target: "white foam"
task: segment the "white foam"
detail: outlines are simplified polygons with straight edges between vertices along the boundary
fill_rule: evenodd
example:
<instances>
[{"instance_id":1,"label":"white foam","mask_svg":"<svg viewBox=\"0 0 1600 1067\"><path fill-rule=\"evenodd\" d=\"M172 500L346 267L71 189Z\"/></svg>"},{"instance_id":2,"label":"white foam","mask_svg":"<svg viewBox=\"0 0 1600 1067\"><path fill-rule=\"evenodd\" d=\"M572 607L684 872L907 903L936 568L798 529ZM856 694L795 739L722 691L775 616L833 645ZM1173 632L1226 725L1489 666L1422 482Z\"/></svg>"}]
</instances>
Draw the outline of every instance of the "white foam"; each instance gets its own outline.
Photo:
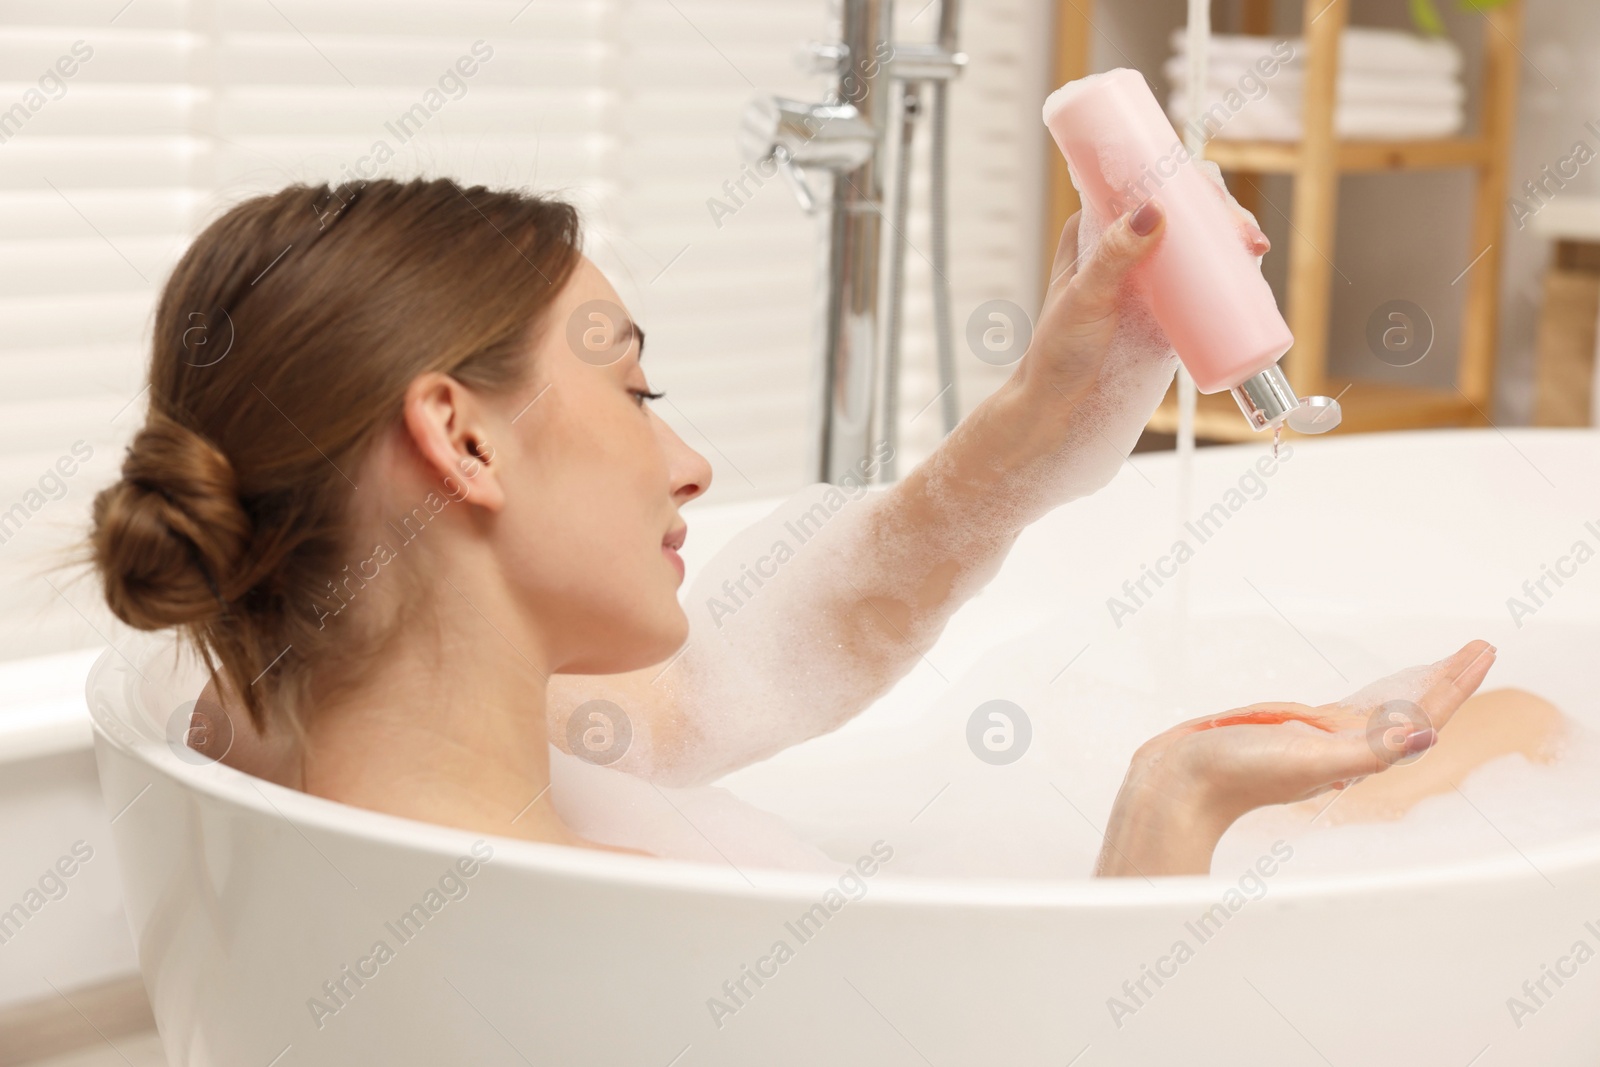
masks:
<instances>
[{"instance_id":1,"label":"white foam","mask_svg":"<svg viewBox=\"0 0 1600 1067\"><path fill-rule=\"evenodd\" d=\"M1067 106L1074 98L1100 81L1108 80L1119 72L1120 68L1108 71L1093 73L1066 83L1048 95L1042 109L1042 115L1047 125L1052 116L1063 107Z\"/></svg>"},{"instance_id":2,"label":"white foam","mask_svg":"<svg viewBox=\"0 0 1600 1067\"><path fill-rule=\"evenodd\" d=\"M1498 856L1514 856L1540 846L1600 832L1600 735L1581 727L1573 727L1556 760L1548 765L1533 763L1520 754L1510 754L1485 763L1448 792L1422 799L1400 821L1320 825L1295 808L1269 808L1250 813L1226 834L1218 847L1213 869L1228 870L1249 862L1278 837L1286 837L1296 849L1291 869L1298 876L1349 871L1423 866Z\"/></svg>"},{"instance_id":3,"label":"white foam","mask_svg":"<svg viewBox=\"0 0 1600 1067\"><path fill-rule=\"evenodd\" d=\"M847 858L880 837L896 848L895 875L1077 879L1091 876L1111 806L1133 752L1146 739L1184 720L1268 700L1329 703L1353 686L1333 673L1323 654L1359 678L1386 675L1396 666L1350 637L1306 627L1299 634L1266 616L1195 625L1187 636L1199 671L1187 678L1171 677L1156 634L1096 646L1055 682L1039 666L1063 661L1064 631L1049 627L989 651L914 723L825 738L725 780L739 797L781 816L796 832L836 858ZM1214 871L1242 870L1282 837L1296 850L1286 876L1405 867L1511 853L1508 837L1520 850L1600 831L1600 736L1574 722L1559 759L1547 767L1513 755L1486 764L1458 784L1468 801L1455 793L1423 800L1402 820L1378 824L1314 823L1310 807L1270 807L1249 814L1224 836L1213 862ZM966 719L979 703L998 696L1017 702L1031 717L1034 741L1022 761L998 768L978 761L967 746ZM1363 692L1413 691L1417 672L1403 671Z\"/></svg>"},{"instance_id":4,"label":"white foam","mask_svg":"<svg viewBox=\"0 0 1600 1067\"><path fill-rule=\"evenodd\" d=\"M997 523L1031 522L1056 507L1092 494L1109 483L1129 455L1170 384L1178 365L1176 353L1153 315L1136 279L1128 280L1117 306L1117 322L1096 382L1066 419L1061 445L1052 455L1020 468L1005 471L992 492L992 515ZM1076 266L1079 271L1090 263L1110 221L1099 216L1081 192L1082 184L1069 164L1069 175L1082 201L1076 248ZM949 455L940 450L928 459L930 470L952 478ZM1040 329L1048 311L1041 311Z\"/></svg>"},{"instance_id":5,"label":"white foam","mask_svg":"<svg viewBox=\"0 0 1600 1067\"><path fill-rule=\"evenodd\" d=\"M587 840L643 851L660 857L755 868L830 870L836 866L820 851L793 833L782 821L740 800L724 789L713 787L676 788L656 785L608 767L595 765L550 747L551 803L568 827Z\"/></svg>"},{"instance_id":6,"label":"white foam","mask_svg":"<svg viewBox=\"0 0 1600 1067\"><path fill-rule=\"evenodd\" d=\"M907 672L942 630L952 611L991 579L1019 529L1051 509L1100 489L1116 475L1172 378L1177 357L1131 281L1121 299L1118 321L1097 382L1066 421L1059 450L1010 471L985 469L986 447L960 447L977 429L969 419L914 474L926 488L926 504L913 513L898 494L855 487L809 486L729 543L701 572L685 598L692 631L682 658L664 674L679 701L694 708L692 730L677 750L650 752L650 766L634 768L674 784L700 781L836 728ZM1086 207L1077 234L1078 263L1090 263L1106 224ZM982 484L981 503L971 501L973 482Z\"/></svg>"},{"instance_id":7,"label":"white foam","mask_svg":"<svg viewBox=\"0 0 1600 1067\"><path fill-rule=\"evenodd\" d=\"M1065 427L1060 451L1023 469L991 472L980 518L944 522L973 476L941 448L918 472L928 479L931 515L901 514L887 491L810 485L729 543L700 573L684 600L691 622L689 645L657 682L693 713L678 750L652 749L630 768L665 783L692 784L772 754L769 763L734 774L725 782L736 796L781 817L798 835L837 859L848 860L879 838L896 848L895 874L1077 878L1091 874L1108 813L1133 751L1149 737L1185 719L1272 699L1317 704L1391 694L1415 700L1423 673L1401 674L1356 694L1328 666L1335 660L1358 679L1385 677L1398 666L1341 633L1300 634L1268 618L1216 625L1138 628L1161 635L1098 644L1060 681L1040 675L1039 663L1062 663L1080 642L1051 627L988 651L913 723L873 730L869 721L827 737L914 665L943 629L952 607L987 583L1019 525L1106 485L1118 471L1171 380L1177 359L1141 297L1129 288L1100 378ZM1419 805L1406 820L1382 826L1315 826L1283 808L1251 814L1226 835L1216 861L1222 870L1255 858L1264 834L1294 832L1294 873L1412 862L1505 848L1505 838L1481 833L1481 816L1439 797ZM1496 761L1462 783L1462 790L1528 843L1571 836L1600 825L1600 745L1582 734L1556 768ZM1033 717L1033 745L1021 762L999 767L983 763L968 749L965 725L974 707L997 696L1016 701ZM721 796L706 817L729 829L719 848L746 856L776 824L734 814ZM1078 231L1079 264L1089 262L1107 224L1086 208ZM939 607L927 608L929 590L954 575L955 594Z\"/></svg>"}]
</instances>

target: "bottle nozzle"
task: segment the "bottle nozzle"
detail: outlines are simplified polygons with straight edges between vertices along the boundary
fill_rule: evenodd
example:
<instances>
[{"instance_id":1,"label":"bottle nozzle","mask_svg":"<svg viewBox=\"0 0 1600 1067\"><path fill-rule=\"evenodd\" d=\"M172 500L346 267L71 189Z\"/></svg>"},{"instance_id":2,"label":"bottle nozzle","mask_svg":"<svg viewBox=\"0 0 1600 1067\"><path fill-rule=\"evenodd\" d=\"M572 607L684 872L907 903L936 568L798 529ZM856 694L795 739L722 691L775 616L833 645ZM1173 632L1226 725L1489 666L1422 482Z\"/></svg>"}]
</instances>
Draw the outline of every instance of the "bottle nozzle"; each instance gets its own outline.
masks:
<instances>
[{"instance_id":1,"label":"bottle nozzle","mask_svg":"<svg viewBox=\"0 0 1600 1067\"><path fill-rule=\"evenodd\" d=\"M1253 430L1259 430L1286 425L1297 432L1311 434L1327 432L1340 425L1341 413L1337 399L1324 396L1298 398L1280 367L1273 365L1233 388L1231 392Z\"/></svg>"},{"instance_id":2,"label":"bottle nozzle","mask_svg":"<svg viewBox=\"0 0 1600 1067\"><path fill-rule=\"evenodd\" d=\"M1280 367L1275 364L1233 388L1231 392L1252 429L1260 430L1276 426L1289 413L1300 405L1300 401Z\"/></svg>"}]
</instances>

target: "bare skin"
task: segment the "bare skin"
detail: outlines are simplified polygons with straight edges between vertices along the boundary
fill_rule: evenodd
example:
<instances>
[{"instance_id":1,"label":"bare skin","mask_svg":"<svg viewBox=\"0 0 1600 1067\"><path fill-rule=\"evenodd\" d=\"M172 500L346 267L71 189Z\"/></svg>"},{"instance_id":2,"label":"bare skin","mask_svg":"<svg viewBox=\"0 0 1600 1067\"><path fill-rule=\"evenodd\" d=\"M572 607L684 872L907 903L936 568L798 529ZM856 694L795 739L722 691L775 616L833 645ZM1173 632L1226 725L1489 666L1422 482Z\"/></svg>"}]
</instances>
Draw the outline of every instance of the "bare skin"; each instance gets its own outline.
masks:
<instances>
[{"instance_id":1,"label":"bare skin","mask_svg":"<svg viewBox=\"0 0 1600 1067\"><path fill-rule=\"evenodd\" d=\"M366 459L353 480L376 491L357 518L356 545L382 538L384 518L454 483L451 500L403 561L425 573L438 625L401 627L378 669L353 680L331 672L307 719L307 744L299 751L285 730L261 738L237 729L229 763L269 770L288 784L354 805L471 829L581 846L550 805L547 741L562 744L571 707L596 695L595 681L624 696L637 725L636 749L679 749L694 716L649 682L683 642L688 624L674 593L682 577L659 546L684 528L677 508L704 492L711 475L706 461L630 393L647 390L637 341L604 367L573 356L564 329L548 329L534 345L532 382L512 396L484 396L443 375L422 375L407 393L404 416ZM924 465L890 488L894 537L924 538L989 519L997 477L1052 453L1076 407L1092 395L1115 322L1115 308L1127 273L1161 238L1159 213L1142 236L1121 220L1081 270L1075 260L1076 218L1066 227L1033 344L1006 385L984 400L940 447L951 475L933 490ZM905 554L890 539L876 563L885 577L920 590L915 603L842 597L828 609L851 625L920 632L929 644L960 602L950 595L954 572L894 574ZM549 321L562 325L591 300L621 301L602 274L586 260L558 298ZM855 712L916 663L920 648L908 641L880 642ZM334 625L411 610L391 584L376 583ZM1025 523L1021 518L1010 535L957 567L992 574ZM552 499L586 511L581 524L547 505ZM1254 247L1266 241L1252 225L1242 237Z\"/></svg>"},{"instance_id":2,"label":"bare skin","mask_svg":"<svg viewBox=\"0 0 1600 1067\"><path fill-rule=\"evenodd\" d=\"M676 595L683 576L673 551L686 530L678 508L707 490L711 468L646 406L641 337L630 322L611 323L620 357L600 362L574 356L565 326L594 301L621 302L603 275L585 260L530 343L531 372L526 387L491 396L441 374L422 374L408 389L402 415L359 465L352 545L388 538L388 520L432 494L449 500L395 564L416 582L374 580L330 625L359 633L381 621L401 619L380 655L361 663L333 661L316 673L303 746L283 729L263 737L241 724L226 761L295 788L364 808L494 834L585 847L550 804L548 743L565 746L565 724L577 703L612 694L635 719L634 768L667 767L682 780L702 780L768 754L758 722L716 766L699 763L693 697L652 683L683 645L689 624ZM1058 455L1078 408L1095 400L1127 275L1161 240L1159 210L1111 225L1093 255L1077 263L1076 216L1064 231L1032 344L1007 383L977 407L938 449L939 464L925 463L886 491L859 584L820 609L827 625L880 638L841 646L861 689L810 726L814 734L835 728L907 672L981 578L995 572L1024 526L1062 502L1042 494L1015 505L1000 536L992 536L1001 477ZM1202 870L1222 829L1253 804L1287 802L1329 788L1336 763L1344 779L1371 772L1349 762L1348 722L1323 731L1289 719L1268 725L1256 718L1156 738L1136 758L1113 821L1117 854L1167 874ZM1240 223L1241 239L1258 254L1266 242L1252 221ZM947 550L931 568L922 549L929 540ZM992 531L987 538L961 540L974 527ZM912 589L911 597L884 595L879 588Z\"/></svg>"},{"instance_id":3,"label":"bare skin","mask_svg":"<svg viewBox=\"0 0 1600 1067\"><path fill-rule=\"evenodd\" d=\"M1309 821L1314 815L1321 824L1392 821L1403 818L1415 804L1428 797L1445 794L1484 764L1506 755L1518 754L1539 765L1553 762L1567 729L1567 718L1551 703L1522 689L1505 689L1478 693L1464 703L1423 759L1390 767L1383 775L1371 776L1352 783L1334 803L1319 799L1294 806Z\"/></svg>"},{"instance_id":4,"label":"bare skin","mask_svg":"<svg viewBox=\"0 0 1600 1067\"><path fill-rule=\"evenodd\" d=\"M1397 763L1436 744L1441 733L1483 681L1495 658L1495 650L1484 641L1473 641L1437 666L1417 704L1430 725L1407 735L1374 732L1373 723L1383 701L1343 702L1314 707L1296 704L1261 704L1224 716L1189 720L1154 737L1137 751L1113 810L1096 872L1104 876L1208 873L1216 843L1235 820L1254 808L1307 800L1366 776L1389 772Z\"/></svg>"},{"instance_id":5,"label":"bare skin","mask_svg":"<svg viewBox=\"0 0 1600 1067\"><path fill-rule=\"evenodd\" d=\"M1124 217L1081 270L1076 256L1078 215L1063 230L1033 343L1010 380L976 407L930 457L893 486L852 539L869 554L857 560L849 583L819 582L834 598L820 607L815 630L854 635L821 653L848 660L846 675L859 686L841 707L813 709L812 737L837 728L903 677L937 639L951 615L999 567L1023 528L1061 502L1042 493L1001 516L995 507L1004 472L1027 469L1055 455L1081 407L1095 403L1125 277L1160 239L1160 226L1145 236L1135 234ZM696 693L677 691L659 662L642 669L601 677L564 674L551 679L549 735L564 750L566 719L581 702L603 696L628 709L645 709L650 743L635 746L617 768L679 784L702 783L775 752L757 717L742 737L717 736L721 763L704 763L693 704ZM1264 251L1267 240L1251 222L1241 224L1241 240L1253 251ZM688 674L708 649L691 644L675 672ZM889 592L910 586L912 598Z\"/></svg>"}]
</instances>

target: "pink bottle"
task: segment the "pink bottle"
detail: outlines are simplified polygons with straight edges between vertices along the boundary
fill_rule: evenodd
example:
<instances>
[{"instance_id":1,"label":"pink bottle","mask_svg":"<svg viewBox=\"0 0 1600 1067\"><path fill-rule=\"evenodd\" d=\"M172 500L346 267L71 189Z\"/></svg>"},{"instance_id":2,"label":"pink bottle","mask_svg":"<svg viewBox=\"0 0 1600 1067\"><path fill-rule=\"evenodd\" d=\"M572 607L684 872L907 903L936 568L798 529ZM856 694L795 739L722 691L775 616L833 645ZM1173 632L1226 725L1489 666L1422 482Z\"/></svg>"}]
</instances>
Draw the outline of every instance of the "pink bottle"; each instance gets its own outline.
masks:
<instances>
[{"instance_id":1,"label":"pink bottle","mask_svg":"<svg viewBox=\"0 0 1600 1067\"><path fill-rule=\"evenodd\" d=\"M1043 108L1044 120L1071 169L1084 198L1109 222L1152 196L1163 207L1167 224L1160 243L1136 274L1156 318L1202 394L1230 390L1256 430L1276 426L1301 404L1277 363L1294 341L1267 283L1240 238L1237 219L1208 176L1193 161L1139 71L1121 68L1068 83L1050 95Z\"/></svg>"}]
</instances>

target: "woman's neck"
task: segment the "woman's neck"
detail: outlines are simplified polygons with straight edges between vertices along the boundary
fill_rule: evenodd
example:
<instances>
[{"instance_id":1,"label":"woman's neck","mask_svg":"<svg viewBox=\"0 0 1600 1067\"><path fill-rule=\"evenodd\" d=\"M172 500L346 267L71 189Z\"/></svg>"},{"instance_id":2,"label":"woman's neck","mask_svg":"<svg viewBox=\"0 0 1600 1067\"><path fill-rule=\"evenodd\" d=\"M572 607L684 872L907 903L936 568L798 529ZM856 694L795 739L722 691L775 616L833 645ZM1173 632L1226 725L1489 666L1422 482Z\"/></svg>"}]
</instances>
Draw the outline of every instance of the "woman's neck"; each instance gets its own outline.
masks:
<instances>
[{"instance_id":1,"label":"woman's neck","mask_svg":"<svg viewBox=\"0 0 1600 1067\"><path fill-rule=\"evenodd\" d=\"M491 582L469 584L458 578L437 599L438 628L416 619L388 643L358 683L342 687L310 711L302 763L302 787L308 792L367 809L488 833L565 844L580 843L555 813L549 798L549 761L545 718L548 669L541 637L520 619L503 593Z\"/></svg>"}]
</instances>

